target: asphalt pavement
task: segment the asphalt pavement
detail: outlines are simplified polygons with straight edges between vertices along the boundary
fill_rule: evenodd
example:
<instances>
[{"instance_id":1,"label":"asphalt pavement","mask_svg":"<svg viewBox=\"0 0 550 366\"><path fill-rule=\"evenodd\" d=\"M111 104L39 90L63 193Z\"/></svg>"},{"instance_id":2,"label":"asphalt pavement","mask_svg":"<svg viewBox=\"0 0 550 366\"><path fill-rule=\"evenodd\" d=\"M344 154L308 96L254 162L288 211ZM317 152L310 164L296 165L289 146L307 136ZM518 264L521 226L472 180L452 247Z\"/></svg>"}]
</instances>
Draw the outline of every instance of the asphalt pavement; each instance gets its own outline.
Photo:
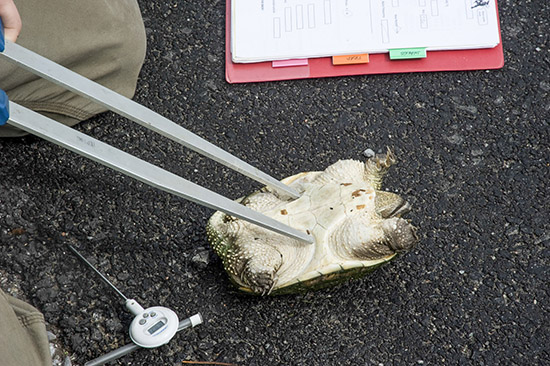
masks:
<instances>
[{"instance_id":1,"label":"asphalt pavement","mask_svg":"<svg viewBox=\"0 0 550 366\"><path fill-rule=\"evenodd\" d=\"M175 336L169 344L153 350L138 350L113 364L118 365L181 365L183 360L246 365L550 365L550 187L550 56L549 52L550 2L543 0L521 2L499 1L505 64L500 70L361 76L231 85L224 78L225 1L183 1L140 1L147 33L148 52L134 99L279 179L304 171L319 170L342 158L363 159L366 148L381 153L391 146L399 161L386 177L385 188L404 196L414 207L408 216L419 229L420 242L414 249L366 277L326 290L294 296L253 297L236 293L207 242L204 225L213 211L149 187L33 136L0 141L0 286L6 291L27 300L42 311L59 344L77 366L131 341L126 331L131 320L120 299L67 249L67 243L75 246L126 294L146 306L161 305L174 309L182 318L201 312L205 323ZM77 129L226 196L234 199L259 188L259 184L109 112L78 125Z\"/></svg>"}]
</instances>

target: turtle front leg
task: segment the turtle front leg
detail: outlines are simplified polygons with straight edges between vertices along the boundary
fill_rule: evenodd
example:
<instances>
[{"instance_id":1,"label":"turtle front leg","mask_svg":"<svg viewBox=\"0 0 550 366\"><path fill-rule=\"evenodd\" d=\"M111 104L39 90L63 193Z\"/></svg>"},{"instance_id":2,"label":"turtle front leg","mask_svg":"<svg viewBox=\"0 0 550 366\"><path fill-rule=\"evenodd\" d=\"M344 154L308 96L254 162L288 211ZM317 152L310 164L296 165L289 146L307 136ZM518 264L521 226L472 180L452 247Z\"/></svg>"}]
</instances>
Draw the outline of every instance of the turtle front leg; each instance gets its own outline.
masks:
<instances>
[{"instance_id":1,"label":"turtle front leg","mask_svg":"<svg viewBox=\"0 0 550 366\"><path fill-rule=\"evenodd\" d=\"M363 259L378 259L396 253L404 252L413 248L418 241L418 237L416 233L416 228L406 220L399 217L394 217L382 220L379 224L372 228L371 231L379 233L366 240L356 240L349 243L351 251L356 257Z\"/></svg>"},{"instance_id":2,"label":"turtle front leg","mask_svg":"<svg viewBox=\"0 0 550 366\"><path fill-rule=\"evenodd\" d=\"M382 187L382 182L383 178L388 171L391 165L395 164L396 160L395 156L392 151L388 147L386 154L378 154L371 158L366 161L365 164L364 179L376 190L380 190Z\"/></svg>"},{"instance_id":3,"label":"turtle front leg","mask_svg":"<svg viewBox=\"0 0 550 366\"><path fill-rule=\"evenodd\" d=\"M408 221L399 217L395 217L379 220L372 222L372 219L364 215L356 215L348 218L329 236L329 245L336 255L347 260L375 260L384 258L397 253L412 249L418 240L416 233L416 228L411 225Z\"/></svg>"},{"instance_id":4,"label":"turtle front leg","mask_svg":"<svg viewBox=\"0 0 550 366\"><path fill-rule=\"evenodd\" d=\"M417 233L417 229L406 220L399 217L394 217L387 219L385 219L382 225L387 238L387 244L394 252L398 253L412 249L415 246L419 239Z\"/></svg>"}]
</instances>

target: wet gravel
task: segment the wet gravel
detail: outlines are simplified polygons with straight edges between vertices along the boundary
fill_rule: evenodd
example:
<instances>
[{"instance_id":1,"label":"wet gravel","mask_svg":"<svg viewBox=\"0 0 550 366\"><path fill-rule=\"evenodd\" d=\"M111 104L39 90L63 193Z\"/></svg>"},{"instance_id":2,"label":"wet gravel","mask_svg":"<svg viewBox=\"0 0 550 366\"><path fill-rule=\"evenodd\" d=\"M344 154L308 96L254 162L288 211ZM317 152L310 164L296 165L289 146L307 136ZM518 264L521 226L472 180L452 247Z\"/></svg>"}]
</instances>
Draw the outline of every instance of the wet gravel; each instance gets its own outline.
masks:
<instances>
[{"instance_id":1,"label":"wet gravel","mask_svg":"<svg viewBox=\"0 0 550 366\"><path fill-rule=\"evenodd\" d=\"M405 196L414 206L410 216L422 239L416 248L366 278L315 293L268 298L249 297L235 292L206 241L205 224L212 211L156 190L34 137L0 141L0 287L40 308L57 339L77 366L131 341L126 331L131 319L119 298L67 250L67 243L75 246L125 293L146 306L161 305L173 308L182 318L201 311L206 323L177 335L168 345L152 350L139 350L114 363L118 365L181 365L181 361L223 362L238 365L549 365L550 267L550 97L549 32L550 3L541 0L519 3L504 0L499 3L506 64L502 70L487 71L366 76L235 85L224 82L224 1L141 1L149 48L135 99L279 179L306 170L319 170L341 158L365 159L364 153L381 152L392 146L400 162L386 178L386 188ZM105 113L76 127L81 131L234 199L260 186L256 183L113 114Z\"/></svg>"}]
</instances>

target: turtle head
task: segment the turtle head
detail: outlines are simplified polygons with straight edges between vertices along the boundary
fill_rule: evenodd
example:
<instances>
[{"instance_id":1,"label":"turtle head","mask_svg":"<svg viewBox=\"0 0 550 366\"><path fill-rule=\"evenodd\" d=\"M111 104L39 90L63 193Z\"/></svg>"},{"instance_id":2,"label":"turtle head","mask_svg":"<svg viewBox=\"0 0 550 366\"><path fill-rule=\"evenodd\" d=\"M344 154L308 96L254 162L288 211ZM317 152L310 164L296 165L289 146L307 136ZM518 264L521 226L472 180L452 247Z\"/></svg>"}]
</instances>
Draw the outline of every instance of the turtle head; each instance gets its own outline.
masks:
<instances>
[{"instance_id":1,"label":"turtle head","mask_svg":"<svg viewBox=\"0 0 550 366\"><path fill-rule=\"evenodd\" d=\"M411 205L400 196L396 194L390 192L382 191L376 191L375 202L375 207L376 213L380 215L383 218L400 217L404 215L410 211Z\"/></svg>"}]
</instances>

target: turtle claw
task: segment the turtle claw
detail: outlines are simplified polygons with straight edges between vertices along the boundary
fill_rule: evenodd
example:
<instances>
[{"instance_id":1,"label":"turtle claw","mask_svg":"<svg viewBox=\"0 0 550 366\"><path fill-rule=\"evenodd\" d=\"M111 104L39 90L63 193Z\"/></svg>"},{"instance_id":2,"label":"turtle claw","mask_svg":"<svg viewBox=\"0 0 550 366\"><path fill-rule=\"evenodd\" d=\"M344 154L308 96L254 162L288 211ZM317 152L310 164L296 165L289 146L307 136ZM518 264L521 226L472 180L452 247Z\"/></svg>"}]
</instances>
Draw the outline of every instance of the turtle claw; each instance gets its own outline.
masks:
<instances>
[{"instance_id":1,"label":"turtle claw","mask_svg":"<svg viewBox=\"0 0 550 366\"><path fill-rule=\"evenodd\" d=\"M392 165L396 163L396 158L394 154L390 148L388 148L386 154L378 154L371 158L366 161L365 166L365 178L372 186L375 190L380 190L382 186L382 180L384 176Z\"/></svg>"},{"instance_id":2,"label":"turtle claw","mask_svg":"<svg viewBox=\"0 0 550 366\"><path fill-rule=\"evenodd\" d=\"M271 293L277 281L277 277L274 271L265 269L261 270L255 270L248 265L246 269L241 275L241 281L249 287L254 292L259 294L263 296Z\"/></svg>"},{"instance_id":3,"label":"turtle claw","mask_svg":"<svg viewBox=\"0 0 550 366\"><path fill-rule=\"evenodd\" d=\"M377 155L376 156L372 158L372 162L375 164L378 171L387 170L391 165L395 164L396 160L396 158L394 154L390 148L388 148L386 153L385 155L381 154Z\"/></svg>"}]
</instances>

